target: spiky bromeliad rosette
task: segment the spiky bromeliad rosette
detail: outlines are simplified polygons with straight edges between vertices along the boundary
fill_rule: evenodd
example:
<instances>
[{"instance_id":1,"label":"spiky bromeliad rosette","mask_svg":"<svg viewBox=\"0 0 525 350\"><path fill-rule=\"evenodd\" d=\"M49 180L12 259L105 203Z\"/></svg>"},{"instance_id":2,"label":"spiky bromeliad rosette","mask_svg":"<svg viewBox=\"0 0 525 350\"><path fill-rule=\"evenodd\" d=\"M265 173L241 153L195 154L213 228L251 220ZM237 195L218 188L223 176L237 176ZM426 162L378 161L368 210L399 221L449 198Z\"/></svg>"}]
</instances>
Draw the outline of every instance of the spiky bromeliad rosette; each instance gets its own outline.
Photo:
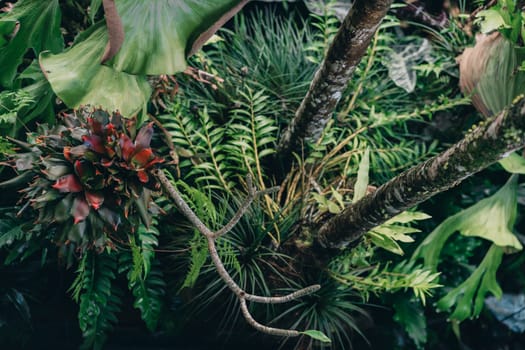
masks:
<instances>
[{"instance_id":1,"label":"spiky bromeliad rosette","mask_svg":"<svg viewBox=\"0 0 525 350\"><path fill-rule=\"evenodd\" d=\"M118 113L110 114L102 110L81 109L73 114L62 114L62 123L51 128L41 124L38 134L29 134L29 153L18 153L13 160L18 171L32 172L34 177L30 184L22 191L25 210L30 205L38 215L37 223L54 233L51 239L61 247L62 254L79 253L87 249L101 250L106 247L112 247L115 238L127 241L125 235L133 233L136 226L141 221L147 225L149 220L148 207L151 203L151 192L158 187L148 171L163 160L154 155L150 146L153 130L151 123L144 126L137 131L134 119L124 119Z\"/></svg>"}]
</instances>

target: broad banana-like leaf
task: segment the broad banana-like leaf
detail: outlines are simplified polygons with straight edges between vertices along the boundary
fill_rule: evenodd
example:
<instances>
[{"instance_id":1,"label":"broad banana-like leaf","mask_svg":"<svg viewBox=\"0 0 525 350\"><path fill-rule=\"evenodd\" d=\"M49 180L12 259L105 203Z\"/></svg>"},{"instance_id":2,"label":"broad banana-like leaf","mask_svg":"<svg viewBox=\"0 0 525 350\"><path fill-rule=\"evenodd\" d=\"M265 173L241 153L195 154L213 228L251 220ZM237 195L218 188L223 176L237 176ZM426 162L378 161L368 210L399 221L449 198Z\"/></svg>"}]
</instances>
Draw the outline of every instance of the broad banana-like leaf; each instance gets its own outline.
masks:
<instances>
[{"instance_id":1,"label":"broad banana-like leaf","mask_svg":"<svg viewBox=\"0 0 525 350\"><path fill-rule=\"evenodd\" d=\"M0 48L4 46L9 42L11 38L15 33L16 29L17 21L13 20L1 20L1 17L0 20Z\"/></svg>"},{"instance_id":2,"label":"broad banana-like leaf","mask_svg":"<svg viewBox=\"0 0 525 350\"><path fill-rule=\"evenodd\" d=\"M239 10L248 0L141 0L113 0L104 2L106 9L106 3L115 5L123 27L124 39L122 43L109 42L109 47L120 47L115 56L105 55L102 60L115 69L132 74L152 75L165 74L172 74L186 70L186 57L196 52L214 33L221 26ZM119 32L111 18L107 18L109 32ZM97 59L100 63L101 54Z\"/></svg>"},{"instance_id":3,"label":"broad banana-like leaf","mask_svg":"<svg viewBox=\"0 0 525 350\"><path fill-rule=\"evenodd\" d=\"M100 64L100 58L104 50L108 37L106 29L103 25L96 25L81 35L73 46L65 52L56 55L49 52L41 52L40 57L40 64L53 90L57 95L68 107L75 108L81 105L91 105L113 111L118 110L124 116L128 117L138 112L146 103L152 91L145 77L126 74Z\"/></svg>"},{"instance_id":4,"label":"broad banana-like leaf","mask_svg":"<svg viewBox=\"0 0 525 350\"><path fill-rule=\"evenodd\" d=\"M55 54L63 50L63 40L60 29L61 17L58 0L19 0L11 11L0 18L0 32L1 36L0 43L4 42L0 49L0 85L6 88L12 88L17 70L26 52L31 48L37 56L42 50L49 50ZM6 32L11 28L14 29L9 33ZM14 21L15 27L12 26Z\"/></svg>"},{"instance_id":5,"label":"broad banana-like leaf","mask_svg":"<svg viewBox=\"0 0 525 350\"><path fill-rule=\"evenodd\" d=\"M517 205L517 175L513 175L501 189L493 195L480 201L474 205L446 219L430 234L426 238L417 249L414 253L412 259L424 258L425 266L436 272L439 255L447 239L454 233L459 231L462 235L469 236L475 236L483 238L493 242L496 246L503 247L515 251L523 248L521 243L512 231L516 219Z\"/></svg>"}]
</instances>

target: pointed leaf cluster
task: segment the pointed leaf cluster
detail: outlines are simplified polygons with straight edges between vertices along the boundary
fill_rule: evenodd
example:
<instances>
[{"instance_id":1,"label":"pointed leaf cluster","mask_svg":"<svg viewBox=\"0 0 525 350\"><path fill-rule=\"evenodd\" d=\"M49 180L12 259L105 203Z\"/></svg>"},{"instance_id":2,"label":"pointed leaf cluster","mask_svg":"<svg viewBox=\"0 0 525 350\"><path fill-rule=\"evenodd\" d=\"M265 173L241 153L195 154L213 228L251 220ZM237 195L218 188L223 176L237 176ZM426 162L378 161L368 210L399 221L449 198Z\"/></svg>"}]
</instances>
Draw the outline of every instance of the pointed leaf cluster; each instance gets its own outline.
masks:
<instances>
[{"instance_id":1,"label":"pointed leaf cluster","mask_svg":"<svg viewBox=\"0 0 525 350\"><path fill-rule=\"evenodd\" d=\"M62 115L62 124L52 128L42 125L38 133L29 136L28 153L20 153L13 156L12 163L19 171L28 171L34 174L34 181L23 191L25 200L38 214L37 222L47 225L54 225L59 228L57 236L53 239L57 244L66 246L72 244L79 251L95 247L100 250L105 247L112 246L111 235L118 233L124 228L131 233L139 220L148 226L150 219L148 208L151 202L151 192L157 188L157 184L147 172L163 161L153 153L150 144L153 134L153 123L145 125L137 131L136 121L132 119L123 119L118 113L110 114L102 110L81 109L75 113Z\"/></svg>"}]
</instances>

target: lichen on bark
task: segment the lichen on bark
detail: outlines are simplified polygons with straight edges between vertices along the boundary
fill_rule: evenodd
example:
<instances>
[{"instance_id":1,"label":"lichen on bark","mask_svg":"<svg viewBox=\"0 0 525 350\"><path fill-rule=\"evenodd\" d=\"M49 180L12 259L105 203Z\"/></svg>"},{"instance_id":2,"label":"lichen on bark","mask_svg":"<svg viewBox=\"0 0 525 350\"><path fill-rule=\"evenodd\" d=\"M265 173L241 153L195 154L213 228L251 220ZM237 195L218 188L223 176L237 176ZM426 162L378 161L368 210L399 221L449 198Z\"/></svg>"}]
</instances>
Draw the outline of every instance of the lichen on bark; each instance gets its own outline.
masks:
<instances>
[{"instance_id":1,"label":"lichen on bark","mask_svg":"<svg viewBox=\"0 0 525 350\"><path fill-rule=\"evenodd\" d=\"M348 82L357 66L364 55L376 31L391 5L393 0L356 0L354 4L342 23L340 28L328 50L324 60L314 77L307 93L290 124L281 137L279 144L278 154L285 163L289 160L293 152L299 152L306 142L316 142L336 107Z\"/></svg>"},{"instance_id":2,"label":"lichen on bark","mask_svg":"<svg viewBox=\"0 0 525 350\"><path fill-rule=\"evenodd\" d=\"M328 220L319 230L314 245L315 249L333 249L344 248L354 241L358 239L371 229L383 223L392 217L428 199L434 195L455 186L468 177L476 173L502 158L510 152L525 146L525 97L521 97L509 108L503 111L490 121L484 121L452 147L438 155L408 170L394 178L380 187L373 193L368 195L348 207L344 211Z\"/></svg>"}]
</instances>

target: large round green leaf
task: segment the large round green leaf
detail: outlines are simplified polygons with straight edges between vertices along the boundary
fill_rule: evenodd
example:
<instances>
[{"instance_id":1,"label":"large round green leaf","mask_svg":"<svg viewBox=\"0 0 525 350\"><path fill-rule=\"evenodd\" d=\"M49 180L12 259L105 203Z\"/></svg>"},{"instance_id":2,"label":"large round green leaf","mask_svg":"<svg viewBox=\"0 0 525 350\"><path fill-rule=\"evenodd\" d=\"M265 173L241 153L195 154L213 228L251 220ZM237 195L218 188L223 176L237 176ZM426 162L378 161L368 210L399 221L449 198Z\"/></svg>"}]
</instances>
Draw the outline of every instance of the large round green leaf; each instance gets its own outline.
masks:
<instances>
[{"instance_id":1,"label":"large round green leaf","mask_svg":"<svg viewBox=\"0 0 525 350\"><path fill-rule=\"evenodd\" d=\"M186 66L186 55L197 50L192 44L196 43L201 45L204 38L211 36L215 30L242 7L248 1L242 0L141 0L114 0L124 28L125 38L119 51L107 64L118 70L133 74L145 74L149 75L172 74L185 70Z\"/></svg>"},{"instance_id":2,"label":"large round green leaf","mask_svg":"<svg viewBox=\"0 0 525 350\"><path fill-rule=\"evenodd\" d=\"M40 53L40 64L55 93L68 107L75 108L81 105L91 105L113 111L119 110L124 116L129 116L139 111L146 103L151 93L151 89L144 76L136 76L116 71L100 64L100 59L107 41L108 36L105 26L98 25L84 33L70 49L62 53L55 55L49 52Z\"/></svg>"},{"instance_id":3,"label":"large round green leaf","mask_svg":"<svg viewBox=\"0 0 525 350\"><path fill-rule=\"evenodd\" d=\"M55 53L60 52L63 48L63 41L60 29L61 17L58 0L20 0L15 5L13 10L4 15L0 19L0 33L2 36L0 43L0 85L8 88L12 87L18 66L22 63L23 57L31 47L37 56L42 50L49 50ZM14 22L19 24L18 30L14 30Z\"/></svg>"}]
</instances>

